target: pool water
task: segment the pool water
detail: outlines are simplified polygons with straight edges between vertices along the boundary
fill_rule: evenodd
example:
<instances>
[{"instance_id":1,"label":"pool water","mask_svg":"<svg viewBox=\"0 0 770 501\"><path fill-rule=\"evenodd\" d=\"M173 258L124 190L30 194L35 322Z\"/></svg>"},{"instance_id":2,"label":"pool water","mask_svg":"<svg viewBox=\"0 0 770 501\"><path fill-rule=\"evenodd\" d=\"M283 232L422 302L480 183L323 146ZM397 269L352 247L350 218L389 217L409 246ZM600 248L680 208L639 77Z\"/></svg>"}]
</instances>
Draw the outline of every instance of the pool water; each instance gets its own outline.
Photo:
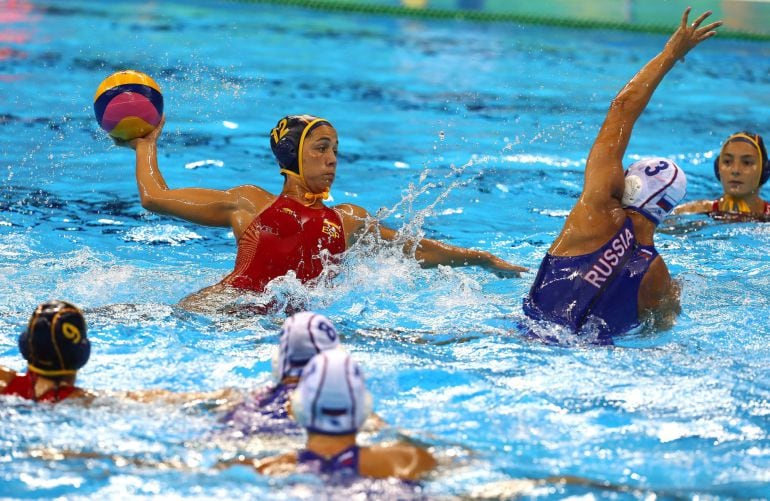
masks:
<instances>
[{"instance_id":1,"label":"pool water","mask_svg":"<svg viewBox=\"0 0 770 501\"><path fill-rule=\"evenodd\" d=\"M383 481L332 487L305 475L266 479L242 467L219 471L215 462L241 452L261 458L299 446L295 438L234 439L217 421L217 410L205 404L138 403L121 398L120 391L159 388L182 392L232 387L242 392L268 384L271 358L282 316L188 312L176 305L183 297L217 281L232 269L236 251L231 232L150 214L140 207L133 172L133 152L115 147L93 120L92 95L101 80L114 71L131 67L152 75L163 89L167 122L160 146L160 166L169 185L221 188L252 183L278 193L282 181L269 149L268 132L282 115L306 112L334 122L340 137L340 156L332 203L356 203L407 235L437 238L456 245L484 249L535 271L581 189L584 160L612 98L631 76L663 46L667 37L642 33L367 16L246 3L45 1L0 3L0 145L3 175L0 223L0 365L23 371L16 338L36 304L49 298L67 299L86 309L93 355L77 381L103 395L88 407L66 403L52 407L5 399L0 407L0 496L7 498L187 498L308 499L370 496L388 498L506 497L517 493L526 498L764 498L770 496L770 328L770 224L724 224L695 215L665 222L655 242L683 290L681 318L669 332L632 332L605 348L572 337L551 345L525 339L516 327L524 320L521 304L535 273L505 280L477 268L423 270L391 245L357 245L348 252L332 284L310 289L287 277L270 291L280 298L299 297L337 323L345 345L363 365L378 414L391 426L364 441L394 440L403 434L430 446L442 465L416 488ZM673 156L688 173L688 200L716 197L720 192L710 164L722 140L735 130L770 131L770 44L715 38L697 48L666 77L634 131L626 161L649 155ZM584 485L518 482L556 475L585 478ZM95 456L62 460L60 451L81 452ZM248 305L263 298L246 295L236 302Z\"/></svg>"}]
</instances>

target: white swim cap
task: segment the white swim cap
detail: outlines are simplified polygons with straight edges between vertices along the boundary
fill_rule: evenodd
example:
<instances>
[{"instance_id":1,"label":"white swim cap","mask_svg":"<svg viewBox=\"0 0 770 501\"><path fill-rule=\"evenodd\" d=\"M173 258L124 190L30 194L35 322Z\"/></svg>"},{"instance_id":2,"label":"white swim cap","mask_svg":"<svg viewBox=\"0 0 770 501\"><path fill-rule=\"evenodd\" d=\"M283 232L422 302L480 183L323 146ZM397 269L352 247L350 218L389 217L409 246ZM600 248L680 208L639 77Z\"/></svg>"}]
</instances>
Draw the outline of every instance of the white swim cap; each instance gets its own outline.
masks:
<instances>
[{"instance_id":1,"label":"white swim cap","mask_svg":"<svg viewBox=\"0 0 770 501\"><path fill-rule=\"evenodd\" d=\"M273 358L272 370L274 381L279 382L285 377L299 377L308 361L314 356L324 350L335 348L339 346L339 340L337 332L331 321L323 315L307 311L295 314L285 320L282 327L279 345Z\"/></svg>"},{"instance_id":2,"label":"white swim cap","mask_svg":"<svg viewBox=\"0 0 770 501\"><path fill-rule=\"evenodd\" d=\"M341 435L355 433L362 425L372 410L372 399L365 386L365 382L359 365L342 349L323 351L315 356L306 366L299 383L291 398L292 412L298 424L311 432L333 435Z\"/></svg>"},{"instance_id":3,"label":"white swim cap","mask_svg":"<svg viewBox=\"0 0 770 501\"><path fill-rule=\"evenodd\" d=\"M686 192L686 177L684 171L676 165L675 161L665 158L655 157L641 160L631 165L625 172L625 187L622 202L622 207L633 209L645 216L657 225L684 199Z\"/></svg>"}]
</instances>

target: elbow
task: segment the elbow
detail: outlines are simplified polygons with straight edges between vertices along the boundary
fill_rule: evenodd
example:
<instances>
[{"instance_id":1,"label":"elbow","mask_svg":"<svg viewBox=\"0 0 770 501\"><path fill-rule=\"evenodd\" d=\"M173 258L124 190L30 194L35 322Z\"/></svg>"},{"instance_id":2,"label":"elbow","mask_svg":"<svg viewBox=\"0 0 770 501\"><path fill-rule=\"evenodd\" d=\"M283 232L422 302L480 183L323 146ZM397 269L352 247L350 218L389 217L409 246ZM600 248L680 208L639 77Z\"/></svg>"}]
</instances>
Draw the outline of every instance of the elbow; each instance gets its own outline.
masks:
<instances>
[{"instance_id":1,"label":"elbow","mask_svg":"<svg viewBox=\"0 0 770 501\"><path fill-rule=\"evenodd\" d=\"M140 195L140 202L142 207L147 210L153 212L158 212L159 206L158 200L151 196L144 193Z\"/></svg>"},{"instance_id":2,"label":"elbow","mask_svg":"<svg viewBox=\"0 0 770 501\"><path fill-rule=\"evenodd\" d=\"M611 102L609 109L610 112L622 112L625 107L627 102L629 98L628 94L624 88Z\"/></svg>"}]
</instances>

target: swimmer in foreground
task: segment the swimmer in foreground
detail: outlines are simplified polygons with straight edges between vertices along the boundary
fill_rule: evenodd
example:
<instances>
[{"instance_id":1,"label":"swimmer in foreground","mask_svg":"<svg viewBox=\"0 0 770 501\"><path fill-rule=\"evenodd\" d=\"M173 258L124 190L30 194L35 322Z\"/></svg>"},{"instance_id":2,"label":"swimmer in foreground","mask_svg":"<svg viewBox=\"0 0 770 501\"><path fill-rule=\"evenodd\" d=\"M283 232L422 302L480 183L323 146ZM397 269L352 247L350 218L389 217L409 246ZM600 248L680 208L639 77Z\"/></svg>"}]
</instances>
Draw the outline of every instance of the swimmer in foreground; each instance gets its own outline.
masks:
<instances>
[{"instance_id":1,"label":"swimmer in foreground","mask_svg":"<svg viewBox=\"0 0 770 501\"><path fill-rule=\"evenodd\" d=\"M565 326L578 333L595 332L599 342L610 342L613 335L623 333L651 317L655 328L669 328L680 310L678 286L672 279L665 263L654 247L653 236L656 227L685 196L686 182L684 173L671 159L651 158L634 163L624 172L622 162L634 125L665 75L695 46L714 35L721 22L700 26L712 12L705 12L688 25L689 7L683 13L680 25L667 42L663 50L645 65L624 87L614 99L587 159L583 189L562 230L545 256L529 293L523 301L524 312L529 318L552 322Z\"/></svg>"},{"instance_id":2,"label":"swimmer in foreground","mask_svg":"<svg viewBox=\"0 0 770 501\"><path fill-rule=\"evenodd\" d=\"M270 144L284 178L283 190L277 196L255 185L244 185L225 190L198 188L169 189L159 169L156 146L166 119L146 137L119 144L132 147L136 153L136 176L142 206L155 213L173 216L203 225L232 228L238 247L234 270L220 282L183 301L184 306L194 308L211 292L218 292L230 288L261 292L270 281L293 270L300 281L306 282L316 278L323 272L325 260L334 261L357 240L366 234L373 233L385 240L396 240L397 232L379 224L365 209L351 204L342 204L332 208L324 205L336 176L338 139L336 130L328 120L308 115L282 117L270 134ZM465 249L429 239L421 239L404 246L404 253L414 255L422 267L449 266L480 266L503 276L516 276L527 268L514 265L485 251Z\"/></svg>"},{"instance_id":3,"label":"swimmer in foreground","mask_svg":"<svg viewBox=\"0 0 770 501\"><path fill-rule=\"evenodd\" d=\"M247 396L233 387L207 392L193 392L177 393L162 389L140 390L116 393L118 397L145 403L162 401L171 404L203 404L222 414L218 421L226 426L225 431L238 439L258 435L301 435L301 430L290 417L288 411L289 396L295 389L304 368L311 358L322 351L340 349L339 336L332 322L326 316L308 311L294 314L284 321L272 363L273 385L250 392ZM385 424L373 413L366 423L367 430L377 430Z\"/></svg>"},{"instance_id":4,"label":"swimmer in foreground","mask_svg":"<svg viewBox=\"0 0 770 501\"><path fill-rule=\"evenodd\" d=\"M81 310L68 302L60 301L49 301L39 305L31 316L27 327L20 336L18 343L21 354L28 362L26 374L19 374L10 369L0 367L0 395L12 395L39 402L57 402L70 398L90 396L87 392L75 386L77 371L85 365L90 355L90 343L87 337L87 326Z\"/></svg>"},{"instance_id":5,"label":"swimmer in foreground","mask_svg":"<svg viewBox=\"0 0 770 501\"><path fill-rule=\"evenodd\" d=\"M406 480L417 480L436 467L436 460L427 450L411 444L401 443L388 445L362 446L357 445L357 434L372 409L371 397L366 389L362 371L356 362L343 350L334 349L321 352L308 363L291 398L291 411L297 422L307 433L305 449L261 460L240 457L221 463L221 466L244 464L252 466L262 474L287 474L295 472L308 472L320 474L345 474L376 478L394 477Z\"/></svg>"},{"instance_id":6,"label":"swimmer in foreground","mask_svg":"<svg viewBox=\"0 0 770 501\"><path fill-rule=\"evenodd\" d=\"M240 400L219 420L243 435L251 435L259 433L294 432L300 431L295 422L290 419L287 408L290 394L295 390L304 368L311 358L320 352L340 347L338 334L332 322L325 316L312 312L300 312L286 319L282 327L279 344L271 366L275 385L255 392L245 399Z\"/></svg>"},{"instance_id":7,"label":"swimmer in foreground","mask_svg":"<svg viewBox=\"0 0 770 501\"><path fill-rule=\"evenodd\" d=\"M702 200L690 202L679 206L674 210L673 214L707 214L715 218L739 221L755 220L762 221L770 221L770 204L759 196L760 187L770 178L770 162L762 137L752 132L742 131L730 136L722 146L719 156L714 161L714 174L723 186L723 195L715 200Z\"/></svg>"}]
</instances>

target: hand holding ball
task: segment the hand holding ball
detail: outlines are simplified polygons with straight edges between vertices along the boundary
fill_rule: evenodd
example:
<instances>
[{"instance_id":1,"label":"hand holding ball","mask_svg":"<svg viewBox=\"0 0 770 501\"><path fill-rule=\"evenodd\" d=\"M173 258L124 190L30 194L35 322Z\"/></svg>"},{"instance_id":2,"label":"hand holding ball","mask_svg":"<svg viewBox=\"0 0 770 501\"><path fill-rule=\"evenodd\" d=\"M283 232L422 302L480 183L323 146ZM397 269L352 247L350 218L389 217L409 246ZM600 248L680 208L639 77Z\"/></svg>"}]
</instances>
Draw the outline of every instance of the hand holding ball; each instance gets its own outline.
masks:
<instances>
[{"instance_id":1,"label":"hand holding ball","mask_svg":"<svg viewBox=\"0 0 770 501\"><path fill-rule=\"evenodd\" d=\"M97 89L94 99L94 110L97 121L102 129L115 139L126 141L145 136L155 129L160 122L163 115L163 98L159 86L152 78L145 74L134 70L127 70L114 73L103 80Z\"/></svg>"}]
</instances>

